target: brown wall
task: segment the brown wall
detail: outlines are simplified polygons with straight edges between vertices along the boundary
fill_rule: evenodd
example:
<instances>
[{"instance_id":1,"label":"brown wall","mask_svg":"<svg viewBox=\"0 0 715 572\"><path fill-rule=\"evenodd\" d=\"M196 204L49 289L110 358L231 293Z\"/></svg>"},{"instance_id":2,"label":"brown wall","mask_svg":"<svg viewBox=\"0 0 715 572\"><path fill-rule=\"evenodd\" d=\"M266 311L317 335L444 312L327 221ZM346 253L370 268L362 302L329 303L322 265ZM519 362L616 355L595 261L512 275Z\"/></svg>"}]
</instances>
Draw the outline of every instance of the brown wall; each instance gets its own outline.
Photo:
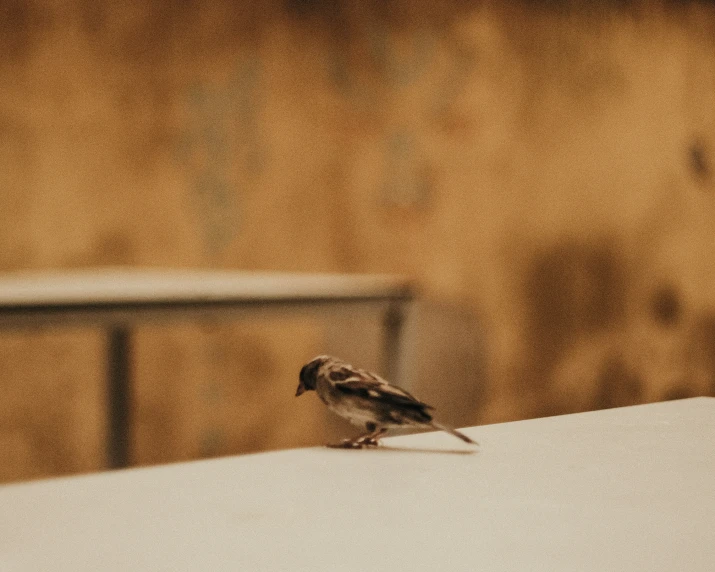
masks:
<instances>
[{"instance_id":1,"label":"brown wall","mask_svg":"<svg viewBox=\"0 0 715 572\"><path fill-rule=\"evenodd\" d=\"M244 3L216 0L192 3L0 1L0 269L59 268L113 264L260 269L399 272L415 278L422 291L417 392L442 409L445 420L466 425L715 392L714 196L715 106L715 8L711 3L583 2L422 2L364 3L305 1ZM363 316L356 322L300 319L142 327L136 339L137 411L134 460L145 463L321 442L345 430L331 422L313 401L291 399L300 362L327 348L369 365L378 363L375 316ZM0 459L0 480L88 470L102 467L103 341L99 332L43 330L0 335Z\"/></svg>"}]
</instances>

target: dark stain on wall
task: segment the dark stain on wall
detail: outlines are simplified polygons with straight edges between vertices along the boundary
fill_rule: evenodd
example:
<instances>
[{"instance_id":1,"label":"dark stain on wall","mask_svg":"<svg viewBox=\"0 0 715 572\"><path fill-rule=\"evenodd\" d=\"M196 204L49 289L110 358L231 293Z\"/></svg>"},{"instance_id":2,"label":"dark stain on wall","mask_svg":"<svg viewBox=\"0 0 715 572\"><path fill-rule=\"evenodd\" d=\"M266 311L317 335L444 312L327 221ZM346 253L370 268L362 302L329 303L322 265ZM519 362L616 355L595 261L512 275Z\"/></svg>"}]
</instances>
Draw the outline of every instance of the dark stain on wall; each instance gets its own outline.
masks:
<instances>
[{"instance_id":1,"label":"dark stain on wall","mask_svg":"<svg viewBox=\"0 0 715 572\"><path fill-rule=\"evenodd\" d=\"M671 400L675 400L689 398L697 396L697 392L693 388L686 385L679 385L668 389L662 397L662 399L667 401Z\"/></svg>"},{"instance_id":2,"label":"dark stain on wall","mask_svg":"<svg viewBox=\"0 0 715 572\"><path fill-rule=\"evenodd\" d=\"M554 128L548 123L554 119L543 113L544 102L549 100L555 85L564 98L561 105L570 105L573 112L588 115L605 107L628 92L630 80L616 54L609 50L602 32L613 19L615 8L613 3L592 2L593 7L584 6L578 7L572 2L517 2L506 2L498 9L503 13L497 23L502 27L510 49L513 53L523 84L520 94L520 126L525 133L541 142L542 130Z\"/></svg>"},{"instance_id":3,"label":"dark stain on wall","mask_svg":"<svg viewBox=\"0 0 715 572\"><path fill-rule=\"evenodd\" d=\"M550 371L572 344L580 339L614 327L624 319L626 282L624 265L616 254L614 248L607 244L585 244L573 242L559 244L535 257L526 276L525 293L529 314L527 333L531 348L529 383L536 383L538 387L548 385Z\"/></svg>"},{"instance_id":4,"label":"dark stain on wall","mask_svg":"<svg viewBox=\"0 0 715 572\"><path fill-rule=\"evenodd\" d=\"M87 0L79 5L79 11L81 26L84 32L91 36L99 36L106 32L107 26L107 6L103 2L99 2L95 0Z\"/></svg>"},{"instance_id":5,"label":"dark stain on wall","mask_svg":"<svg viewBox=\"0 0 715 572\"><path fill-rule=\"evenodd\" d=\"M652 297L650 307L652 316L655 322L665 327L671 327L676 325L680 322L683 311L681 299L679 294L675 287L668 285L663 285L656 290Z\"/></svg>"},{"instance_id":6,"label":"dark stain on wall","mask_svg":"<svg viewBox=\"0 0 715 572\"><path fill-rule=\"evenodd\" d=\"M95 264L124 265L136 264L136 250L129 235L125 231L119 230L107 230L98 239L94 249Z\"/></svg>"},{"instance_id":7,"label":"dark stain on wall","mask_svg":"<svg viewBox=\"0 0 715 572\"><path fill-rule=\"evenodd\" d=\"M692 342L693 351L695 352L696 359L707 373L709 384L709 391L710 395L715 396L715 314L709 313L705 313L698 317L694 326Z\"/></svg>"},{"instance_id":8,"label":"dark stain on wall","mask_svg":"<svg viewBox=\"0 0 715 572\"><path fill-rule=\"evenodd\" d=\"M644 385L643 381L637 373L629 369L623 357L619 355L613 355L603 361L597 380L597 393L594 408L602 409L632 405L642 402L643 390Z\"/></svg>"},{"instance_id":9,"label":"dark stain on wall","mask_svg":"<svg viewBox=\"0 0 715 572\"><path fill-rule=\"evenodd\" d=\"M694 178L699 182L706 182L710 180L712 176L712 167L709 150L705 141L701 138L695 138L691 143L688 149L688 164Z\"/></svg>"},{"instance_id":10,"label":"dark stain on wall","mask_svg":"<svg viewBox=\"0 0 715 572\"><path fill-rule=\"evenodd\" d=\"M0 61L5 60L12 62L22 61L30 55L39 38L44 32L49 22L49 12L41 9L29 0L0 0Z\"/></svg>"}]
</instances>

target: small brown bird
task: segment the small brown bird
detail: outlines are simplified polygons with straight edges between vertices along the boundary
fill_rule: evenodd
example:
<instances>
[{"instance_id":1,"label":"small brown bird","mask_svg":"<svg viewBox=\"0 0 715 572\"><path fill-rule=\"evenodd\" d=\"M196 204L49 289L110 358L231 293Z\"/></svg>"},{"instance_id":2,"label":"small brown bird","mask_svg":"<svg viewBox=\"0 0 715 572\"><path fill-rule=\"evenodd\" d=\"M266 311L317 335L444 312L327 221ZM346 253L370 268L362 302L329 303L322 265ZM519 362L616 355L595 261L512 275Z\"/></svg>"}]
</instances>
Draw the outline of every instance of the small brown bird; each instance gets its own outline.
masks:
<instances>
[{"instance_id":1,"label":"small brown bird","mask_svg":"<svg viewBox=\"0 0 715 572\"><path fill-rule=\"evenodd\" d=\"M429 412L434 408L418 400L410 394L372 373L352 366L334 357L322 355L315 358L301 368L296 396L300 396L306 391L315 390L319 398L334 412L356 425L366 428L367 432L353 439L346 439L341 444L329 446L347 448L359 448L378 445L380 436L389 429L400 427L432 428L445 431L467 443L478 444L467 436L452 428L435 422Z\"/></svg>"}]
</instances>

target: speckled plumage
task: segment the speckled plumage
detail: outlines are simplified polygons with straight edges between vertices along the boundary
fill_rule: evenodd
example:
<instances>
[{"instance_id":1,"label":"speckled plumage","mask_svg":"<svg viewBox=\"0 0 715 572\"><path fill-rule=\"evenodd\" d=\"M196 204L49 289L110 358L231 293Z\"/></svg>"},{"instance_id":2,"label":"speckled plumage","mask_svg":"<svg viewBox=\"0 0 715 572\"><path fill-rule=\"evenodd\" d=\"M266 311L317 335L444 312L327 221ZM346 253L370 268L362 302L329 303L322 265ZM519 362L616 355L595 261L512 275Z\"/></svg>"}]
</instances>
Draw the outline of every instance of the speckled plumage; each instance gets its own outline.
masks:
<instances>
[{"instance_id":1,"label":"speckled plumage","mask_svg":"<svg viewBox=\"0 0 715 572\"><path fill-rule=\"evenodd\" d=\"M354 439L346 440L338 446L354 448L378 444L379 437L388 429L406 426L432 428L443 430L468 443L476 444L473 440L455 429L439 424L434 421L430 412L433 408L417 399L406 391L389 383L378 375L352 366L334 357L321 355L308 362L300 371L298 388L295 396L301 395L304 391L315 390L318 396L332 411L353 423L366 429L366 433Z\"/></svg>"}]
</instances>

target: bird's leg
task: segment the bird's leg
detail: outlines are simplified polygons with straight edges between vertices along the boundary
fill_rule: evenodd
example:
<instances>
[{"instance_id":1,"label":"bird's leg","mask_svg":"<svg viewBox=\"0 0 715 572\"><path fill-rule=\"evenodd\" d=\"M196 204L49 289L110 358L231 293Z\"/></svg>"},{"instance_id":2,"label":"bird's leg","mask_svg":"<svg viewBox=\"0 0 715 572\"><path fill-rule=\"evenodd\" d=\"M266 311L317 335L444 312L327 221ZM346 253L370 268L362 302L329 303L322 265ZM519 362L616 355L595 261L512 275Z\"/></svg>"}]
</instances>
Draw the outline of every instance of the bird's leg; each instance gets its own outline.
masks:
<instances>
[{"instance_id":1,"label":"bird's leg","mask_svg":"<svg viewBox=\"0 0 715 572\"><path fill-rule=\"evenodd\" d=\"M358 442L365 446L379 446L379 437L388 430L385 428L381 428L375 430L360 438Z\"/></svg>"},{"instance_id":2,"label":"bird's leg","mask_svg":"<svg viewBox=\"0 0 715 572\"><path fill-rule=\"evenodd\" d=\"M361 448L365 446L377 446L379 436L387 430L383 428L378 428L376 424L369 421L366 425L367 432L352 439L344 439L341 443L333 445L328 445L328 447L335 448Z\"/></svg>"},{"instance_id":3,"label":"bird's leg","mask_svg":"<svg viewBox=\"0 0 715 572\"><path fill-rule=\"evenodd\" d=\"M357 438L356 441L358 443L365 446L377 446L379 437L382 433L383 434L387 429L378 427L375 423L369 421L366 425L367 433Z\"/></svg>"},{"instance_id":4,"label":"bird's leg","mask_svg":"<svg viewBox=\"0 0 715 572\"><path fill-rule=\"evenodd\" d=\"M364 434L355 438L355 442L361 445L367 445L374 437L377 431L377 425L372 422L367 422L366 425L367 433Z\"/></svg>"}]
</instances>

